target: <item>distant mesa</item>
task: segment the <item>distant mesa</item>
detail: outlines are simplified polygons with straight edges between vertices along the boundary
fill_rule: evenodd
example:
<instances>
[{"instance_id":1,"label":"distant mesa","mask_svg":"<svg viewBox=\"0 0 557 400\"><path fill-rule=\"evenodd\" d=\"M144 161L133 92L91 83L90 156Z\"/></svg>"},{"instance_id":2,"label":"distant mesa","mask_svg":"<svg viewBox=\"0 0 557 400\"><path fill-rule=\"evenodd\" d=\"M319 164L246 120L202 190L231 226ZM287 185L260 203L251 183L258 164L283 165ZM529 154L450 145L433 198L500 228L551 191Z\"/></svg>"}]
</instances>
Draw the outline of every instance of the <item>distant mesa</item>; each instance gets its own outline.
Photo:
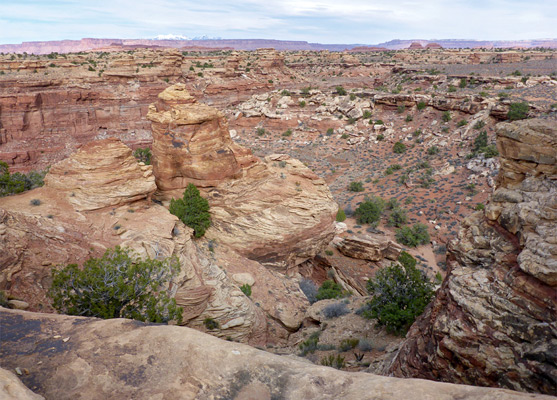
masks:
<instances>
[{"instance_id":1,"label":"distant mesa","mask_svg":"<svg viewBox=\"0 0 557 400\"><path fill-rule=\"evenodd\" d=\"M424 47L418 42L414 42L408 47L410 50L419 49L424 49Z\"/></svg>"},{"instance_id":2,"label":"distant mesa","mask_svg":"<svg viewBox=\"0 0 557 400\"><path fill-rule=\"evenodd\" d=\"M443 48L440 44L436 43L429 43L424 47L427 49L443 49Z\"/></svg>"},{"instance_id":3,"label":"distant mesa","mask_svg":"<svg viewBox=\"0 0 557 400\"><path fill-rule=\"evenodd\" d=\"M370 46L358 46L348 50L346 51L351 52L371 52L384 51L388 51L388 49L384 47Z\"/></svg>"}]
</instances>

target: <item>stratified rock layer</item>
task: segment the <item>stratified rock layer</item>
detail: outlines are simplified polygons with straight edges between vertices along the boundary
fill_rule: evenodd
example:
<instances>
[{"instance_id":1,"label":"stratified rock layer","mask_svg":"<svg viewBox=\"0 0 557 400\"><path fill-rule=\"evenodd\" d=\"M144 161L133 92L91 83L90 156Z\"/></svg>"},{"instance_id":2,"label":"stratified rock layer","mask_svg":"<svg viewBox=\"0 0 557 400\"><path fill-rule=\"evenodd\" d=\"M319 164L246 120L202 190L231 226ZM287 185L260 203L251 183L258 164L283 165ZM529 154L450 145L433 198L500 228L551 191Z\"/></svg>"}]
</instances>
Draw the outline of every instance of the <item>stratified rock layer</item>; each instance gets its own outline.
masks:
<instances>
[{"instance_id":1,"label":"stratified rock layer","mask_svg":"<svg viewBox=\"0 0 557 400\"><path fill-rule=\"evenodd\" d=\"M146 324L135 321L119 319L107 320L31 313L0 308L0 323L3 328L3 341L0 351L3 367L25 369L29 372L21 377L22 381L46 398L60 400L82 398L95 400L126 399L259 399L342 399L351 400L425 398L435 400L463 399L488 400L515 400L529 398L549 398L541 395L533 396L507 390L483 388L415 380L405 380L362 373L350 373L264 352L242 344L227 342L187 328Z\"/></svg>"},{"instance_id":2,"label":"stratified rock layer","mask_svg":"<svg viewBox=\"0 0 557 400\"><path fill-rule=\"evenodd\" d=\"M416 377L461 383L512 388L518 390L555 394L557 383L557 298L556 294L557 278L557 123L553 120L527 120L508 124L500 124L498 130L498 146L501 152L500 186L496 189L484 214L478 211L465 220L457 238L450 243L448 261L450 271L432 304L413 326L388 372L397 376Z\"/></svg>"},{"instance_id":3,"label":"stratified rock layer","mask_svg":"<svg viewBox=\"0 0 557 400\"><path fill-rule=\"evenodd\" d=\"M300 162L285 155L271 155L260 161L250 151L234 143L230 137L226 120L220 111L196 101L180 83L168 88L159 95L159 100L151 106L148 117L153 123L153 162L157 185L166 197L179 197L189 182L207 189L206 193L211 205L212 226L207 233L207 237L225 245L246 257L285 272L319 253L334 236L334 220L338 208L325 182Z\"/></svg>"},{"instance_id":4,"label":"stratified rock layer","mask_svg":"<svg viewBox=\"0 0 557 400\"><path fill-rule=\"evenodd\" d=\"M153 164L157 185L162 190L183 189L190 183L200 186L214 186L225 179L238 178L241 174L241 169L257 161L250 151L235 144L230 137L227 123L223 114L216 109L197 102L186 90L184 84L175 84L159 94L157 102L151 105L147 117L152 122L153 140Z\"/></svg>"},{"instance_id":5,"label":"stratified rock layer","mask_svg":"<svg viewBox=\"0 0 557 400\"><path fill-rule=\"evenodd\" d=\"M352 235L353 236L343 238L337 237L333 242L340 252L349 257L368 260L371 261L379 261L385 258L396 261L402 249L400 245L382 236L374 236L366 235L362 236Z\"/></svg>"},{"instance_id":6,"label":"stratified rock layer","mask_svg":"<svg viewBox=\"0 0 557 400\"><path fill-rule=\"evenodd\" d=\"M138 164L137 160L133 157L131 149L117 139L107 139L88 143L82 147L68 158L52 166L44 180L46 186L66 193L75 209L79 211L93 210L109 206L116 206L149 197L156 189L155 181L152 172L152 167Z\"/></svg>"}]
</instances>

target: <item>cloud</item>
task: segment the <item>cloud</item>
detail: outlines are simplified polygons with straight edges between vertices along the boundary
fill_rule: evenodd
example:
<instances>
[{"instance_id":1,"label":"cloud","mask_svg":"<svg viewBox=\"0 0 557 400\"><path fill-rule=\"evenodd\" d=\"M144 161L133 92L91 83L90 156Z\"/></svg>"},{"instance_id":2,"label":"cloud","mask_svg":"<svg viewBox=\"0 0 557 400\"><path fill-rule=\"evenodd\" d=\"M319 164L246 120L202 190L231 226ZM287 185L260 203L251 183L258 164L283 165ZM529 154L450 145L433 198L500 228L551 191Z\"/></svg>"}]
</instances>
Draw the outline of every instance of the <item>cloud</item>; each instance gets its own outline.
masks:
<instances>
[{"instance_id":1,"label":"cloud","mask_svg":"<svg viewBox=\"0 0 557 400\"><path fill-rule=\"evenodd\" d=\"M153 37L159 34L181 34L189 37L204 35L232 38L269 38L289 40L304 40L326 43L375 43L396 38L405 39L420 38L530 39L555 36L557 21L557 2L553 0L377 0L266 0L238 0L234 1L210 0L202 2L190 0L153 0L149 1L127 0L54 0L50 1L22 0L5 4L6 0L0 0L0 43L12 43L33 40L79 39L83 37L142 38Z\"/></svg>"}]
</instances>

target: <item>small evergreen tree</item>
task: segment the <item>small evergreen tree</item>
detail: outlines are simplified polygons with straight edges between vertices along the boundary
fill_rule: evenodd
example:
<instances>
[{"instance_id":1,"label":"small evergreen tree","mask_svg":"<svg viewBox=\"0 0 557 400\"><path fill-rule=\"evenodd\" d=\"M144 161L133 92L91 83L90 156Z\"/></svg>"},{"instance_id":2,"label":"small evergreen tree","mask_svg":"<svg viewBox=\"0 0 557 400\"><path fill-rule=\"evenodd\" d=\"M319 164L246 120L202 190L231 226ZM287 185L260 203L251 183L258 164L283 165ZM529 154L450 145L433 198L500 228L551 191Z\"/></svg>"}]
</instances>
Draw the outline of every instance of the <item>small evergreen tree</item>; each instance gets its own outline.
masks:
<instances>
[{"instance_id":1,"label":"small evergreen tree","mask_svg":"<svg viewBox=\"0 0 557 400\"><path fill-rule=\"evenodd\" d=\"M205 234L206 229L210 226L211 221L209 211L209 202L201 196L199 191L194 185L190 183L185 190L182 199L172 199L169 208L170 213L177 216L184 224L194 229L194 237L199 238Z\"/></svg>"},{"instance_id":2,"label":"small evergreen tree","mask_svg":"<svg viewBox=\"0 0 557 400\"><path fill-rule=\"evenodd\" d=\"M367 308L362 314L364 317L377 319L378 323L385 326L389 332L402 335L406 333L413 322L422 313L433 297L433 285L424 273L416 268L416 260L408 253L402 252L398 259L399 263L387 267L377 272L374 278L368 281L367 288L368 292L375 297L368 303Z\"/></svg>"},{"instance_id":3,"label":"small evergreen tree","mask_svg":"<svg viewBox=\"0 0 557 400\"><path fill-rule=\"evenodd\" d=\"M176 320L180 323L182 310L176 306L175 299L170 298L167 286L181 269L176 257L160 261L148 258L143 260L129 250L118 247L112 249L108 249L101 258L92 258L86 261L82 270L75 264L71 264L60 270L52 269L53 282L48 294L53 300L53 307L64 314L104 318L126 318L159 323Z\"/></svg>"},{"instance_id":4,"label":"small evergreen tree","mask_svg":"<svg viewBox=\"0 0 557 400\"><path fill-rule=\"evenodd\" d=\"M377 222L380 218L383 211L385 207L385 202L379 197L371 197L373 198L366 197L364 201L358 207L355 211L358 223L366 223L368 224Z\"/></svg>"}]
</instances>

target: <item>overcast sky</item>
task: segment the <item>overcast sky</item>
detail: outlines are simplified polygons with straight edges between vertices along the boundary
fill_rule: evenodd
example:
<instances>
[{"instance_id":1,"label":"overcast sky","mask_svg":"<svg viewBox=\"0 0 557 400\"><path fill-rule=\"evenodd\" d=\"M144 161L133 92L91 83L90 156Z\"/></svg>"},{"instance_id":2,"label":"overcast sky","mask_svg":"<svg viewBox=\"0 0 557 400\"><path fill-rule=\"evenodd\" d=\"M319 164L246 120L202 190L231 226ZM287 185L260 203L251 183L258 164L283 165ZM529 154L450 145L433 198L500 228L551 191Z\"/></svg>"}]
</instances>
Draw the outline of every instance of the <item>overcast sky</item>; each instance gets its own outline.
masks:
<instances>
[{"instance_id":1,"label":"overcast sky","mask_svg":"<svg viewBox=\"0 0 557 400\"><path fill-rule=\"evenodd\" d=\"M0 43L19 43L23 41L78 39L86 37L105 38L152 38L160 34L177 34L192 37L204 35L228 39L249 38L296 40L325 43L351 43L374 44L394 39L445 39L449 38L503 40L557 38L557 0L317 0L236 0L230 1L208 0L94 0L0 0Z\"/></svg>"}]
</instances>

